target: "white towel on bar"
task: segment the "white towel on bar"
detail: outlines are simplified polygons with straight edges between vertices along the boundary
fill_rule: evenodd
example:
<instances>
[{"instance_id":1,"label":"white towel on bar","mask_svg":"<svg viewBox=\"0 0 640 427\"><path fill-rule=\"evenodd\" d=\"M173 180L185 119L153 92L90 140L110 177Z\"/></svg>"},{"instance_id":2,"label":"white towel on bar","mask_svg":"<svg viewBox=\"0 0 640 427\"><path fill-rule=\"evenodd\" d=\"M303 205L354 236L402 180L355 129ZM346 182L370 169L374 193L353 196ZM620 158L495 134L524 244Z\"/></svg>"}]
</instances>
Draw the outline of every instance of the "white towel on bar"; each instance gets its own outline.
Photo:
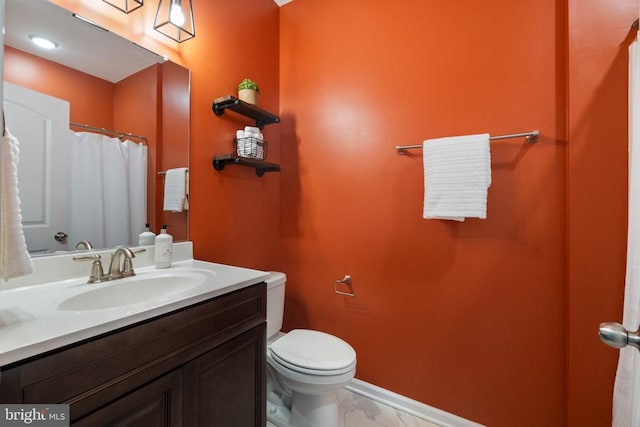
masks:
<instances>
[{"instance_id":1,"label":"white towel on bar","mask_svg":"<svg viewBox=\"0 0 640 427\"><path fill-rule=\"evenodd\" d=\"M0 278L7 280L25 275L33 272L33 264L27 248L22 225L22 219L18 187L18 172L19 142L7 129L2 139L2 156L0 187Z\"/></svg>"},{"instance_id":2,"label":"white towel on bar","mask_svg":"<svg viewBox=\"0 0 640 427\"><path fill-rule=\"evenodd\" d=\"M423 144L423 151L425 194L424 200L423 215L424 219L444 219L462 221L467 217L486 219L487 192L491 182L491 173L489 139L489 134L471 135L425 140Z\"/></svg>"},{"instance_id":3,"label":"white towel on bar","mask_svg":"<svg viewBox=\"0 0 640 427\"><path fill-rule=\"evenodd\" d=\"M168 169L165 176L164 197L164 211L181 212L188 209L188 190L189 184L188 179L188 169L184 167L182 168Z\"/></svg>"}]
</instances>

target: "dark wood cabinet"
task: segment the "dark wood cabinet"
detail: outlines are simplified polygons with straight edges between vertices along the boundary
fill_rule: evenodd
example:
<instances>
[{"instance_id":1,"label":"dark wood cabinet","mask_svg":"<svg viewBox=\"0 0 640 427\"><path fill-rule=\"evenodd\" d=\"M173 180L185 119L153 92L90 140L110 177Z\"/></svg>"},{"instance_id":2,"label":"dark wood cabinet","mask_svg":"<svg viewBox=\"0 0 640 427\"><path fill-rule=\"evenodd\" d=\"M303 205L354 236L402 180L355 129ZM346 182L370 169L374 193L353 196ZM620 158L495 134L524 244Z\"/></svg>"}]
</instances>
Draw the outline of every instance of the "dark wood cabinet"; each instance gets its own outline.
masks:
<instances>
[{"instance_id":1,"label":"dark wood cabinet","mask_svg":"<svg viewBox=\"0 0 640 427\"><path fill-rule=\"evenodd\" d=\"M266 425L266 386L265 335L266 285L261 283L61 349L1 368L0 403L65 403L70 405L71 421L73 426L197 426L252 427Z\"/></svg>"},{"instance_id":2,"label":"dark wood cabinet","mask_svg":"<svg viewBox=\"0 0 640 427\"><path fill-rule=\"evenodd\" d=\"M228 342L187 364L184 369L185 381L185 394L195 397L184 401L184 420L186 426L201 427L221 426L228 427L259 426L265 425L265 407L262 403L260 390L265 388L265 376L260 374L265 363L265 328L256 328Z\"/></svg>"}]
</instances>

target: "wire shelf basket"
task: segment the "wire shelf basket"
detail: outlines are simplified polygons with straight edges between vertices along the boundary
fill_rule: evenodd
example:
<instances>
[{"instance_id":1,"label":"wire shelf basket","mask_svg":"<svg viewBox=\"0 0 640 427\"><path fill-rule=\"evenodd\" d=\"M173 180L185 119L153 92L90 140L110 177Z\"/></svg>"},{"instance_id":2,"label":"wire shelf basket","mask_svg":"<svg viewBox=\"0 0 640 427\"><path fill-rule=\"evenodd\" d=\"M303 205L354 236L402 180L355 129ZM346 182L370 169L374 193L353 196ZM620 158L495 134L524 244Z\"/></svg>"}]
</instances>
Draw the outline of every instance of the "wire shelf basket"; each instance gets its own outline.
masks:
<instances>
[{"instance_id":1,"label":"wire shelf basket","mask_svg":"<svg viewBox=\"0 0 640 427\"><path fill-rule=\"evenodd\" d=\"M263 160L267 157L267 142L258 138L252 137L245 137L243 138L236 138L234 141L234 154L239 157L254 159Z\"/></svg>"}]
</instances>

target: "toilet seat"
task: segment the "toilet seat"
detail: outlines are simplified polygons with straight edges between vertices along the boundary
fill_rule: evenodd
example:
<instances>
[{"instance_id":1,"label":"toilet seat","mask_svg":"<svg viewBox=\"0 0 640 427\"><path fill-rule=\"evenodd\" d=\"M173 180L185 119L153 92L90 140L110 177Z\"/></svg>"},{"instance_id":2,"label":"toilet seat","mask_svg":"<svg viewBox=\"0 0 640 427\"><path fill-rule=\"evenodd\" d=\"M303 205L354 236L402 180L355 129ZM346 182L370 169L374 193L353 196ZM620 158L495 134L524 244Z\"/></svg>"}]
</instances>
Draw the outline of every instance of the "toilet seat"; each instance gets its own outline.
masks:
<instances>
[{"instance_id":1,"label":"toilet seat","mask_svg":"<svg viewBox=\"0 0 640 427\"><path fill-rule=\"evenodd\" d=\"M296 329L277 340L271 345L269 350L274 361L294 371L307 374L325 376L345 374L353 370L356 363L356 354L354 349L347 343L338 337L318 331L300 329Z\"/></svg>"},{"instance_id":2,"label":"toilet seat","mask_svg":"<svg viewBox=\"0 0 640 427\"><path fill-rule=\"evenodd\" d=\"M278 357L275 353L271 352L270 354L275 363L287 368L292 371L296 372L310 375L315 376L335 376L347 373L353 370L355 366L355 362L345 368L333 370L323 370L308 368L303 367L292 364Z\"/></svg>"}]
</instances>

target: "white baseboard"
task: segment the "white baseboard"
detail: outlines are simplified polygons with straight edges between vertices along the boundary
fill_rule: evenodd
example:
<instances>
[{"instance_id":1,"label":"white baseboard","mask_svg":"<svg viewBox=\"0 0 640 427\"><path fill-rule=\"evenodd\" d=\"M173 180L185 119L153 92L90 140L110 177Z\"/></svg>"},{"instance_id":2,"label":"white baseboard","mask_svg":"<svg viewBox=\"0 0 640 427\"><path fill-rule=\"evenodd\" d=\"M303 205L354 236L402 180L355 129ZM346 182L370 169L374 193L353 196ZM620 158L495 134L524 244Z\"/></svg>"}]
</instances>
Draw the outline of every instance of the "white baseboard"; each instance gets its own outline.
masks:
<instances>
[{"instance_id":1,"label":"white baseboard","mask_svg":"<svg viewBox=\"0 0 640 427\"><path fill-rule=\"evenodd\" d=\"M354 393L361 395L379 402L411 415L439 425L443 427L485 427L485 426L430 406L376 386L354 378L345 388Z\"/></svg>"}]
</instances>

